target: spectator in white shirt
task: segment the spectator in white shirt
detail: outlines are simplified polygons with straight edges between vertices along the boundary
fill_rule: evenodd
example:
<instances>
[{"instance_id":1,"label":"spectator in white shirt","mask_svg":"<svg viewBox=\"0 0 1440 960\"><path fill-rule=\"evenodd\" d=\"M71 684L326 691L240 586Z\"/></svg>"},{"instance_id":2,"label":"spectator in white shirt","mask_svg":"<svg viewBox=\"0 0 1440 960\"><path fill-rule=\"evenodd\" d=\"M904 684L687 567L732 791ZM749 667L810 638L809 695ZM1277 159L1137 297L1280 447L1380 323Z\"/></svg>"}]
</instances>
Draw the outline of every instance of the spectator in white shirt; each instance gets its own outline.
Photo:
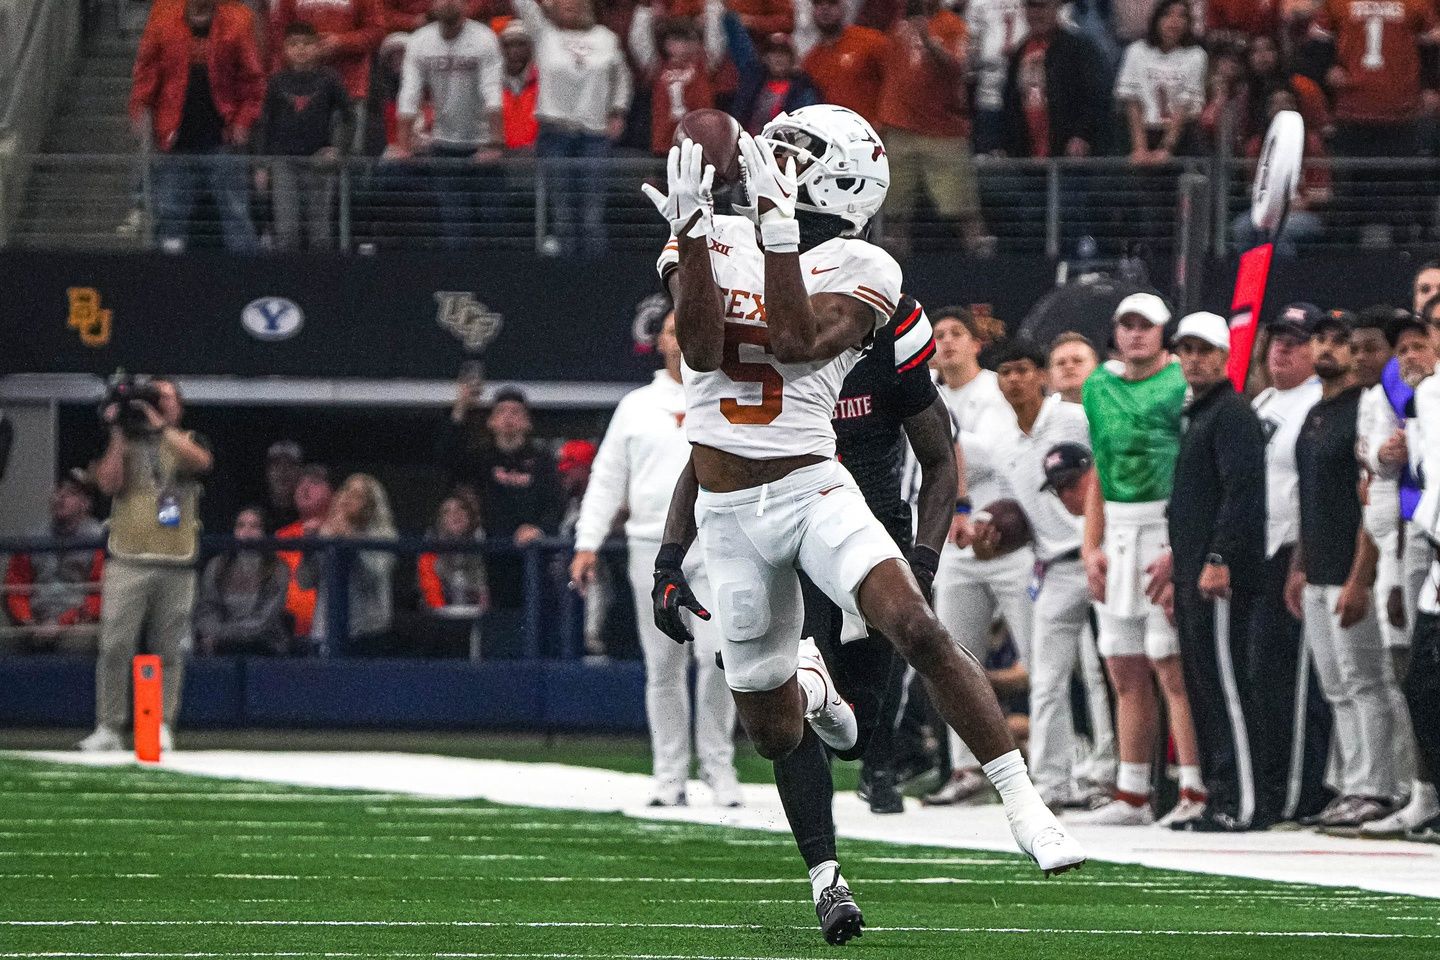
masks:
<instances>
[{"instance_id":1,"label":"spectator in white shirt","mask_svg":"<svg viewBox=\"0 0 1440 960\"><path fill-rule=\"evenodd\" d=\"M691 450L683 428L685 405L674 313L667 315L655 343L665 363L651 384L627 394L619 403L601 444L580 509L571 574L574 588L582 592L595 578L600 547L622 510L629 509L625 524L630 580L637 608L637 621L646 672L646 708L653 752L653 806L684 805L690 760L691 712L687 670L692 656L696 665L694 730L701 775L711 788L717 806L739 806L740 795L733 763L734 705L723 672L715 663L720 640L717 623L686 616L696 642L680 646L656 628L649 603L655 566L676 481L688 463ZM684 566L692 589L704 604L709 590L696 550Z\"/></svg>"},{"instance_id":2,"label":"spectator in white shirt","mask_svg":"<svg viewBox=\"0 0 1440 960\"><path fill-rule=\"evenodd\" d=\"M432 159L431 179L445 237L456 247L464 237L477 235L485 223L494 219L490 206L493 192L485 181L497 173L476 168L491 167L500 159L503 142L501 84L503 61L498 40L489 28L466 18L465 0L432 0L431 11L435 20L411 34L405 48L397 106L397 142L388 152L393 158L409 158L414 152L414 129L427 95L434 114L429 144L424 152Z\"/></svg>"},{"instance_id":3,"label":"spectator in white shirt","mask_svg":"<svg viewBox=\"0 0 1440 960\"><path fill-rule=\"evenodd\" d=\"M621 137L632 94L630 71L619 39L611 30L597 24L589 0L547 0L543 6L535 0L515 0L514 6L533 40L540 87L535 113L541 127L535 150L541 159L557 161L551 181L553 204L550 213L552 233L563 252L575 251L574 209L578 201L582 206L584 249L590 255L602 254L605 247L603 231L604 174L593 161L609 157L613 143Z\"/></svg>"},{"instance_id":4,"label":"spectator in white shirt","mask_svg":"<svg viewBox=\"0 0 1440 960\"><path fill-rule=\"evenodd\" d=\"M1194 152L1196 120L1205 103L1208 56L1194 37L1191 9L1185 0L1161 0L1152 13L1146 37L1131 44L1126 50L1116 85L1116 98L1123 106L1129 132L1131 162L1141 165L1163 163L1176 156Z\"/></svg>"},{"instance_id":5,"label":"spectator in white shirt","mask_svg":"<svg viewBox=\"0 0 1440 960\"><path fill-rule=\"evenodd\" d=\"M976 53L973 61L976 78L973 148L976 154L987 154L1001 149L1004 143L1002 93L1011 56L1028 35L1028 24L1025 14L1025 0L970 0L964 14L970 32L970 47Z\"/></svg>"}]
</instances>

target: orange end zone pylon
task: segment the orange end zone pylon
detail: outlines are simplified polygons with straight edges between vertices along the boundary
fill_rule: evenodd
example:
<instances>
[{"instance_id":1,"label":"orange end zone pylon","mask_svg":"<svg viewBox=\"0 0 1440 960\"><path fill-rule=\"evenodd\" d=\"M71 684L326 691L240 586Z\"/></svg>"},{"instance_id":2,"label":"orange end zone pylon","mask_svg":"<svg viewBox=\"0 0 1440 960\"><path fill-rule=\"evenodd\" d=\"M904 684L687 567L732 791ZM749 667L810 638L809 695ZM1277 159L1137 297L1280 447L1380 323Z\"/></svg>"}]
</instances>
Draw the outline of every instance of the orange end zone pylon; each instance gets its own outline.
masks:
<instances>
[{"instance_id":1,"label":"orange end zone pylon","mask_svg":"<svg viewBox=\"0 0 1440 960\"><path fill-rule=\"evenodd\" d=\"M160 736L163 712L162 668L161 657L154 655L137 655L133 661L134 717L134 742L137 759L144 762L159 762L161 755Z\"/></svg>"}]
</instances>

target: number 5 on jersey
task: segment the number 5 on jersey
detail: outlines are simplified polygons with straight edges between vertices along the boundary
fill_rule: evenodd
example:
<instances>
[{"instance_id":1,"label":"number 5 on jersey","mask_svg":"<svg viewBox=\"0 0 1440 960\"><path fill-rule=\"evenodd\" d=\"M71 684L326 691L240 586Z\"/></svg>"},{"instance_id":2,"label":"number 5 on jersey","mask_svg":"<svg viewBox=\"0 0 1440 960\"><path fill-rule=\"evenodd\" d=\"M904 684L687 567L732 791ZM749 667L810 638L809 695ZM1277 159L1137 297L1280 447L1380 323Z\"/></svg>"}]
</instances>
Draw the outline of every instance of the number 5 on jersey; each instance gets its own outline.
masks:
<instances>
[{"instance_id":1,"label":"number 5 on jersey","mask_svg":"<svg viewBox=\"0 0 1440 960\"><path fill-rule=\"evenodd\" d=\"M745 403L731 397L720 400L720 411L727 421L736 425L768 425L779 417L782 411L784 382L783 378L770 362L769 337L768 327L727 321L724 330L724 352L720 370L735 383L753 383L761 385L761 399L759 403ZM763 359L754 359L757 354Z\"/></svg>"}]
</instances>

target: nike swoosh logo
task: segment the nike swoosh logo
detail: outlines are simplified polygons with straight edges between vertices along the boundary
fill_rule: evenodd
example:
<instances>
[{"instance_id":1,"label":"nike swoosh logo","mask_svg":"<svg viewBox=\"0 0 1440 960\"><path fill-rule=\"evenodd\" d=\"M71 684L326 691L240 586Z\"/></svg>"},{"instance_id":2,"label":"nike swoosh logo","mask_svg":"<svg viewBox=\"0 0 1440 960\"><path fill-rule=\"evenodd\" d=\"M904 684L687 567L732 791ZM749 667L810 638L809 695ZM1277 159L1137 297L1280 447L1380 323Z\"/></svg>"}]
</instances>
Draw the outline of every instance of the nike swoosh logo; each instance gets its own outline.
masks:
<instances>
[{"instance_id":1,"label":"nike swoosh logo","mask_svg":"<svg viewBox=\"0 0 1440 960\"><path fill-rule=\"evenodd\" d=\"M819 275L823 273L838 270L838 265L822 269L814 267L810 271L812 275Z\"/></svg>"},{"instance_id":2,"label":"nike swoosh logo","mask_svg":"<svg viewBox=\"0 0 1440 960\"><path fill-rule=\"evenodd\" d=\"M777 188L782 195L783 198L788 198L792 195L783 189L783 187L777 187Z\"/></svg>"},{"instance_id":3,"label":"nike swoosh logo","mask_svg":"<svg viewBox=\"0 0 1440 960\"><path fill-rule=\"evenodd\" d=\"M843 484L837 484L829 488L819 491L819 495L823 496L843 486Z\"/></svg>"}]
</instances>

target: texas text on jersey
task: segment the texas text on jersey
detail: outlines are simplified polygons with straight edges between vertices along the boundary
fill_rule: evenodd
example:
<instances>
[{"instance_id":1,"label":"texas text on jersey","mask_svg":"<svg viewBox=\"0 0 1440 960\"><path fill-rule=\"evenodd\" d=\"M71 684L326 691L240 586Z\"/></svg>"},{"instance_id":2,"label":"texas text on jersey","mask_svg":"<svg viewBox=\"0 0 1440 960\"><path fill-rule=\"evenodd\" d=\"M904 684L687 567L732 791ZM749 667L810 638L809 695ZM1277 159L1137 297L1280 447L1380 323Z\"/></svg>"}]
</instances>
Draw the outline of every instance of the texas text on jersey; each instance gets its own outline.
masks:
<instances>
[{"instance_id":1,"label":"texas text on jersey","mask_svg":"<svg viewBox=\"0 0 1440 960\"><path fill-rule=\"evenodd\" d=\"M871 510L900 545L908 545L911 538L911 511L900 490L905 444L903 421L931 406L937 394L926 364L935 347L929 321L919 303L905 294L890 323L877 331L869 348L846 377L833 415L838 457L854 477Z\"/></svg>"},{"instance_id":2,"label":"texas text on jersey","mask_svg":"<svg viewBox=\"0 0 1440 960\"><path fill-rule=\"evenodd\" d=\"M744 217L716 216L709 241L712 270L721 294L724 313L724 360L718 370L704 373L682 367L687 402L686 425L689 441L755 460L815 454L828 458L835 455L835 434L830 421L844 379L861 355L860 347L851 347L832 360L781 365L770 353L764 301L764 256L753 223ZM901 295L901 271L894 259L878 247L858 238L836 237L800 253L800 265L808 294L835 293L851 296L874 308L876 328L889 320ZM663 251L658 266L663 279L678 263L678 245L672 238Z\"/></svg>"}]
</instances>

